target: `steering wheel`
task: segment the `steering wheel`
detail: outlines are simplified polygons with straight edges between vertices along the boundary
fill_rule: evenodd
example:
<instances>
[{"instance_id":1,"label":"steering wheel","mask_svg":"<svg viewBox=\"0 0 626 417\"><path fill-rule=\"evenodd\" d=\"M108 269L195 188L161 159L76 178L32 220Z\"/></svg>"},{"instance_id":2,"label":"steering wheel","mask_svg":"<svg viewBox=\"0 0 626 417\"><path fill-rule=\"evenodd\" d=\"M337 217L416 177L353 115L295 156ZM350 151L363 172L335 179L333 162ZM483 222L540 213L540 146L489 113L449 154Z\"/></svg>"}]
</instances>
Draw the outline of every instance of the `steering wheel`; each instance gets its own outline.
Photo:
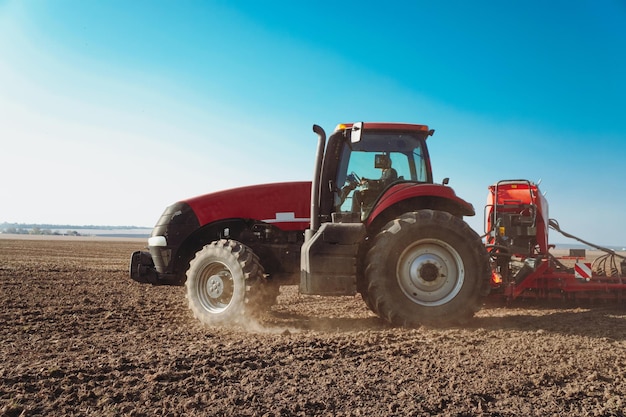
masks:
<instances>
[{"instance_id":1,"label":"steering wheel","mask_svg":"<svg viewBox=\"0 0 626 417\"><path fill-rule=\"evenodd\" d=\"M361 182L361 178L353 171L347 176L347 179L348 181L353 183L358 184Z\"/></svg>"}]
</instances>

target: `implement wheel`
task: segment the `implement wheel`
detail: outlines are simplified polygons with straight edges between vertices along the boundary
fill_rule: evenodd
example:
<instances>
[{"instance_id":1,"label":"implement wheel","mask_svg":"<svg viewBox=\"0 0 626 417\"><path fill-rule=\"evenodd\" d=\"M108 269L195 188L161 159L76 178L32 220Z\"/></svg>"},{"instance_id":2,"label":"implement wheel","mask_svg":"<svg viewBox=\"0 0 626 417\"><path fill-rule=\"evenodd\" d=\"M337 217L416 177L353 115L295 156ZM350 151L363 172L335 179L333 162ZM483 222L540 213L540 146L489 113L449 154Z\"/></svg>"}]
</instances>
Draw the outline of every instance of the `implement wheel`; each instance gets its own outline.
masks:
<instances>
[{"instance_id":1,"label":"implement wheel","mask_svg":"<svg viewBox=\"0 0 626 417\"><path fill-rule=\"evenodd\" d=\"M405 214L386 224L376 236L366 258L365 279L367 288L368 306L382 318L395 325L413 327L421 324L436 325L448 325L466 322L479 310L485 297L489 291L489 267L488 256L480 237L462 220L446 212L431 210L422 210Z\"/></svg>"},{"instance_id":2,"label":"implement wheel","mask_svg":"<svg viewBox=\"0 0 626 417\"><path fill-rule=\"evenodd\" d=\"M265 281L264 272L257 256L246 246L239 242L232 240L221 240L210 243L197 252L187 272L186 288L189 306L195 317L207 324L214 324L218 325L244 323L246 318L252 316L257 309L263 304Z\"/></svg>"}]
</instances>

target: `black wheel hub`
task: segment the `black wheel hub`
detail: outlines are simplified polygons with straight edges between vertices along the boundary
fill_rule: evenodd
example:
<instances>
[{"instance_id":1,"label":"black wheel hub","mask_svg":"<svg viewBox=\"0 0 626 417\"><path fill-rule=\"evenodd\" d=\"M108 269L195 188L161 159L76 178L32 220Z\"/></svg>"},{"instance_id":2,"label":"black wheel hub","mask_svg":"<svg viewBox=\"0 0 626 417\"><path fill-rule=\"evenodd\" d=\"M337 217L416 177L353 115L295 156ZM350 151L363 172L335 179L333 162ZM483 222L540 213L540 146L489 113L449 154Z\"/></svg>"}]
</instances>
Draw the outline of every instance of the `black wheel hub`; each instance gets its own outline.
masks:
<instances>
[{"instance_id":1,"label":"black wheel hub","mask_svg":"<svg viewBox=\"0 0 626 417\"><path fill-rule=\"evenodd\" d=\"M432 263L424 263L420 268L419 275L424 281L429 282L433 282L438 278L439 274L439 270L437 266Z\"/></svg>"}]
</instances>

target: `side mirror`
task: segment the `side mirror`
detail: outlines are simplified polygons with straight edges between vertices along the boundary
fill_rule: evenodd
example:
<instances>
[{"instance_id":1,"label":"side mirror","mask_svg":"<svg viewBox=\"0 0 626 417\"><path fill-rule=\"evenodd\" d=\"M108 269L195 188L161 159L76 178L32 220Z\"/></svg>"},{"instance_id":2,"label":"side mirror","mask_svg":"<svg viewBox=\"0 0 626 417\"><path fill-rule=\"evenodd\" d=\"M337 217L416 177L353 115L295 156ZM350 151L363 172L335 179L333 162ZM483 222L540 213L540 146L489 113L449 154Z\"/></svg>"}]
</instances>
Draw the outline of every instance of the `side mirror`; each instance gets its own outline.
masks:
<instances>
[{"instance_id":1,"label":"side mirror","mask_svg":"<svg viewBox=\"0 0 626 417\"><path fill-rule=\"evenodd\" d=\"M448 185L449 181L449 177L447 177L443 179L442 184L444 185Z\"/></svg>"},{"instance_id":2,"label":"side mirror","mask_svg":"<svg viewBox=\"0 0 626 417\"><path fill-rule=\"evenodd\" d=\"M351 129L351 141L352 143L356 143L360 142L363 126L363 122L356 122L358 123L354 123Z\"/></svg>"}]
</instances>

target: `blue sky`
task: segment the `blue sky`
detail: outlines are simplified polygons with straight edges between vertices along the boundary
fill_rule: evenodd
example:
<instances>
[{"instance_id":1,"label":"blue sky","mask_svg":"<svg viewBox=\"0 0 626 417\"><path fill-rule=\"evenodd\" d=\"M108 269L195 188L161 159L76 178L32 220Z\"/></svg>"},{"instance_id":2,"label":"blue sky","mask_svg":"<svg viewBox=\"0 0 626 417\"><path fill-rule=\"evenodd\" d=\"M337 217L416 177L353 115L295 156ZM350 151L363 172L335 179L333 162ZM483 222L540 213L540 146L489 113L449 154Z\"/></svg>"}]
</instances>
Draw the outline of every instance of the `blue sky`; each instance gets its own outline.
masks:
<instances>
[{"instance_id":1,"label":"blue sky","mask_svg":"<svg viewBox=\"0 0 626 417\"><path fill-rule=\"evenodd\" d=\"M488 185L502 179L525 178L540 182L550 204L550 217L557 219L563 229L590 241L607 245L626 245L626 194L623 183L626 177L626 6L624 0L491 2L443 1L370 2L212 1L0 1L0 179L0 222L152 226L166 206L180 199L243 184L311 179L316 142L310 126L316 122L330 132L337 123L355 121L394 121L427 124L437 131L429 143L436 182L450 176L450 186L475 206L478 216L467 220L480 232ZM568 241L552 233L552 242Z\"/></svg>"}]
</instances>

